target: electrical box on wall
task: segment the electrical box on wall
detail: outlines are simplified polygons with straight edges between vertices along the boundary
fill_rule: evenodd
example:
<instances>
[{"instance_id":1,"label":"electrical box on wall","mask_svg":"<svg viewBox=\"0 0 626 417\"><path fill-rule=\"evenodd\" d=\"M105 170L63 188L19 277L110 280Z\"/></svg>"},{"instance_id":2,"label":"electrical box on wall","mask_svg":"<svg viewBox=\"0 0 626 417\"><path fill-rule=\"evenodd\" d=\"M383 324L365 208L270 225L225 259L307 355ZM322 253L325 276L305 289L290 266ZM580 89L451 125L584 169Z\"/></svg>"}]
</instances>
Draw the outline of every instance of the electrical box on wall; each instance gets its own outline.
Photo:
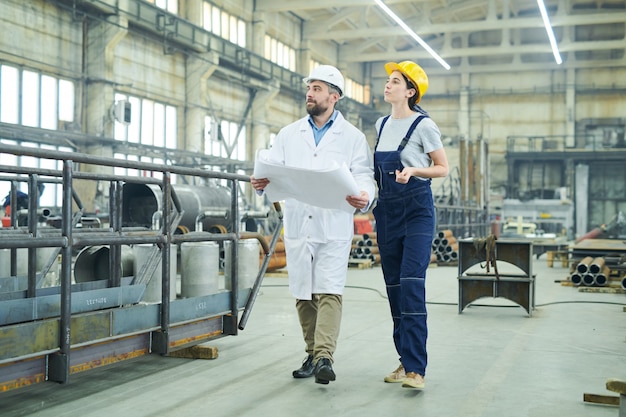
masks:
<instances>
[{"instance_id":1,"label":"electrical box on wall","mask_svg":"<svg viewBox=\"0 0 626 417\"><path fill-rule=\"evenodd\" d=\"M126 100L120 100L115 103L114 110L114 116L117 121L121 123L128 124L131 122L131 103Z\"/></svg>"}]
</instances>

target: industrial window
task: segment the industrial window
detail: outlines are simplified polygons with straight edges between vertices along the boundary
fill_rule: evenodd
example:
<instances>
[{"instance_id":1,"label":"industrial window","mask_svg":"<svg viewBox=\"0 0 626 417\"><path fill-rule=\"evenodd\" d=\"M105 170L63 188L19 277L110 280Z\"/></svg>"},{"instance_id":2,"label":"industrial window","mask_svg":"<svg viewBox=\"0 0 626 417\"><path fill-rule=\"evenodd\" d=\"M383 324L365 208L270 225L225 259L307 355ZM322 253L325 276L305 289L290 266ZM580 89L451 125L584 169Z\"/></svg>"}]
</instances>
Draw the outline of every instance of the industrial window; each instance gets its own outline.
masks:
<instances>
[{"instance_id":1,"label":"industrial window","mask_svg":"<svg viewBox=\"0 0 626 417\"><path fill-rule=\"evenodd\" d=\"M65 128L66 123L72 124L74 120L74 82L37 72L8 65L0 64L0 122L53 130ZM62 163L55 160L3 154L0 163L4 165L58 170L62 170ZM40 198L40 207L57 207L61 205L62 195L62 189L60 184L49 183L44 185L44 190ZM19 146L45 149L66 151L70 152L75 149L68 147L5 139L0 139L2 143ZM4 201L5 196L10 192L10 181L0 181L0 204ZM18 189L23 192L28 193L28 183L19 181Z\"/></svg>"},{"instance_id":2,"label":"industrial window","mask_svg":"<svg viewBox=\"0 0 626 417\"><path fill-rule=\"evenodd\" d=\"M117 175L137 176L150 177L160 179L164 178L161 171L140 170L122 167L115 167L113 172ZM123 153L115 153L113 158L129 161L137 161L158 164L163 165L165 161L161 158L156 158L148 156L141 156ZM176 184L176 179L175 181L176 174L171 174L171 183Z\"/></svg>"},{"instance_id":3,"label":"industrial window","mask_svg":"<svg viewBox=\"0 0 626 417\"><path fill-rule=\"evenodd\" d=\"M366 87L362 84L356 82L350 78L346 77L345 82L345 95L350 98L361 103L365 104L369 104L370 98L370 94L369 87Z\"/></svg>"},{"instance_id":4,"label":"industrial window","mask_svg":"<svg viewBox=\"0 0 626 417\"><path fill-rule=\"evenodd\" d=\"M178 14L178 0L146 0L150 3L154 4L158 7L167 11L174 14Z\"/></svg>"},{"instance_id":5,"label":"industrial window","mask_svg":"<svg viewBox=\"0 0 626 417\"><path fill-rule=\"evenodd\" d=\"M207 116L205 119L205 130L204 153L213 156L244 161L247 160L246 133L246 129L244 125L238 135L239 125L234 122L223 120L217 125L213 119Z\"/></svg>"},{"instance_id":6,"label":"industrial window","mask_svg":"<svg viewBox=\"0 0 626 417\"><path fill-rule=\"evenodd\" d=\"M176 107L148 99L135 97L116 93L112 111L115 117L114 136L116 140L144 145L152 147L151 152L159 152L153 148L177 149L177 122ZM145 155L135 155L118 153L113 156L119 159L156 163L161 164L165 163L164 158ZM159 172L145 172L117 167L116 174L124 175L135 175L161 177ZM119 114L120 109L128 110L123 114Z\"/></svg>"},{"instance_id":7,"label":"industrial window","mask_svg":"<svg viewBox=\"0 0 626 417\"><path fill-rule=\"evenodd\" d=\"M54 130L59 129L64 129L66 124L74 123L74 101L75 89L72 81L62 79L28 70L23 70L7 65L0 65L0 122L9 123Z\"/></svg>"},{"instance_id":8,"label":"industrial window","mask_svg":"<svg viewBox=\"0 0 626 417\"><path fill-rule=\"evenodd\" d=\"M348 97L354 100L364 104L369 104L370 98L370 92L369 87L367 87L362 84L358 83L344 74L345 81L344 94ZM323 65L319 62L314 60L309 60L309 70L311 71L321 65Z\"/></svg>"},{"instance_id":9,"label":"industrial window","mask_svg":"<svg viewBox=\"0 0 626 417\"><path fill-rule=\"evenodd\" d=\"M274 143L274 141L277 135L276 133L270 133L268 143L267 149L268 147L268 149L272 147Z\"/></svg>"},{"instance_id":10,"label":"industrial window","mask_svg":"<svg viewBox=\"0 0 626 417\"><path fill-rule=\"evenodd\" d=\"M203 2L203 27L204 29L232 42L242 47L246 47L246 22L224 11L208 2Z\"/></svg>"},{"instance_id":11,"label":"industrial window","mask_svg":"<svg viewBox=\"0 0 626 417\"><path fill-rule=\"evenodd\" d=\"M3 154L1 163L4 165L55 170L61 171L63 168L63 162L51 159L37 158L7 154ZM54 183L46 183L44 178L40 176L39 181L44 184L43 191L39 198L39 207L46 207L50 208L62 206L62 185ZM20 146L30 148L37 148L70 152L74 150L69 147L51 145L5 139L0 139L3 144ZM0 181L0 205L4 202L5 197L9 195L11 185L9 181ZM19 175L24 177L24 181L17 181L18 190L28 194L28 176L24 175Z\"/></svg>"},{"instance_id":12,"label":"industrial window","mask_svg":"<svg viewBox=\"0 0 626 417\"><path fill-rule=\"evenodd\" d=\"M296 53L294 49L284 44L271 36L265 35L264 47L264 57L280 66L288 69L292 71L296 71Z\"/></svg>"},{"instance_id":13,"label":"industrial window","mask_svg":"<svg viewBox=\"0 0 626 417\"><path fill-rule=\"evenodd\" d=\"M309 63L309 73L313 71L313 70L321 65L323 65L319 62L314 60L310 60Z\"/></svg>"}]
</instances>

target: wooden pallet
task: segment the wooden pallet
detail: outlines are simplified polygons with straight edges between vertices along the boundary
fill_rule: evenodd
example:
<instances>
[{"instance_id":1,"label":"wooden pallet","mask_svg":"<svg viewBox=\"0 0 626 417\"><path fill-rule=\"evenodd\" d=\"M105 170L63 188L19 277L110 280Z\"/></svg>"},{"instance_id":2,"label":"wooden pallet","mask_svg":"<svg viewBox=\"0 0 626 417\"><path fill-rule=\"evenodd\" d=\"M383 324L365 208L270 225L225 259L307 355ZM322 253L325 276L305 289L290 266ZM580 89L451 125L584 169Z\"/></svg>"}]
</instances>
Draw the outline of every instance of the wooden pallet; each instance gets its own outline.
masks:
<instances>
[{"instance_id":1,"label":"wooden pallet","mask_svg":"<svg viewBox=\"0 0 626 417\"><path fill-rule=\"evenodd\" d=\"M626 290L622 289L623 288L607 287L579 287L578 292L599 293L621 294L626 294Z\"/></svg>"},{"instance_id":2,"label":"wooden pallet","mask_svg":"<svg viewBox=\"0 0 626 417\"><path fill-rule=\"evenodd\" d=\"M373 267L373 263L372 260L368 259L349 259L348 266L354 268L362 269L371 268Z\"/></svg>"}]
</instances>

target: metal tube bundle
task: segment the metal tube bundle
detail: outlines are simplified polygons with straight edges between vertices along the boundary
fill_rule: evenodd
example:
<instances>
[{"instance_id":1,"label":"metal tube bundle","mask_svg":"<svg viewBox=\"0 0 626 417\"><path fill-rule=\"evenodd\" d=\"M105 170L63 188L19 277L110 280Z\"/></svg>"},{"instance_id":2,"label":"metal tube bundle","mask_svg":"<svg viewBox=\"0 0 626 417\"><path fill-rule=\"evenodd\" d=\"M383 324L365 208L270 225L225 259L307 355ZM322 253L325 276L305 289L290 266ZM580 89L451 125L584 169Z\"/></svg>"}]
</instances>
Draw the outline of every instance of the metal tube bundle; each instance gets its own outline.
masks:
<instances>
[{"instance_id":1,"label":"metal tube bundle","mask_svg":"<svg viewBox=\"0 0 626 417\"><path fill-rule=\"evenodd\" d=\"M351 259L368 259L375 263L380 263L380 258L377 244L376 233L364 233L362 234L355 234L353 238L351 254L350 255Z\"/></svg>"},{"instance_id":2,"label":"metal tube bundle","mask_svg":"<svg viewBox=\"0 0 626 417\"><path fill-rule=\"evenodd\" d=\"M453 234L452 230L442 230L436 234L433 240L431 248L436 261L445 263L457 261L458 259L458 243L456 238Z\"/></svg>"},{"instance_id":3,"label":"metal tube bundle","mask_svg":"<svg viewBox=\"0 0 626 417\"><path fill-rule=\"evenodd\" d=\"M588 286L604 286L608 285L611 271L604 257L595 257L587 256L580 261L576 266L574 270L570 275L570 281L577 286L581 285Z\"/></svg>"}]
</instances>

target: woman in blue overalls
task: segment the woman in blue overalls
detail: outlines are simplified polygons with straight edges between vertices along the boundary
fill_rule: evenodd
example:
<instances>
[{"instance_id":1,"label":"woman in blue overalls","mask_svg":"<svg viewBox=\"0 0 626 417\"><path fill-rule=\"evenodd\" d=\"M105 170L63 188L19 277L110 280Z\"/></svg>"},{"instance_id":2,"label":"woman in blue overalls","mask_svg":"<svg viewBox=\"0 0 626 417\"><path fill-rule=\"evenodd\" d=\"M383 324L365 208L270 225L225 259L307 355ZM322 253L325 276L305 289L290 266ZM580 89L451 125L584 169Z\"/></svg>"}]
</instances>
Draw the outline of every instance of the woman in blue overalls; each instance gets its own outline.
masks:
<instances>
[{"instance_id":1,"label":"woman in blue overalls","mask_svg":"<svg viewBox=\"0 0 626 417\"><path fill-rule=\"evenodd\" d=\"M378 247L393 321L393 339L400 358L400 366L384 378L384 382L401 382L403 387L423 389L427 358L426 346L427 332L427 317L425 297L425 276L430 259L432 242L435 226L434 206L430 184L431 178L447 176L448 172L447 157L441 141L438 127L418 105L428 87L428 77L419 65L409 60L399 63L388 63L384 66L389 76L385 86L384 100L392 105L391 114L376 121L378 136L374 154L375 176L379 188L377 204L373 211L376 222Z\"/></svg>"}]
</instances>

